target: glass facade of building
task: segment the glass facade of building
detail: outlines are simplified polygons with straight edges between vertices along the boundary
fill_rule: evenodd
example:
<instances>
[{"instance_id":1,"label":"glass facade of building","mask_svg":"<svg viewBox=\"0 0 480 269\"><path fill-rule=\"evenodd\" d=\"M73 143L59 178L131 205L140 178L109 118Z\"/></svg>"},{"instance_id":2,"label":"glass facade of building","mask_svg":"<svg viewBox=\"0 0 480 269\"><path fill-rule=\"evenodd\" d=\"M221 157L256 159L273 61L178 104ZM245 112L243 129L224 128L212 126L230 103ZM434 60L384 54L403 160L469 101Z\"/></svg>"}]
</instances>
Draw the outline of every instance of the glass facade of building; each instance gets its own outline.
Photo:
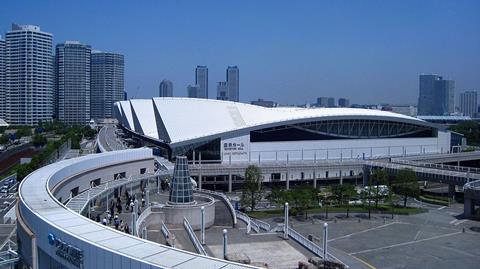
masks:
<instances>
[{"instance_id":1,"label":"glass facade of building","mask_svg":"<svg viewBox=\"0 0 480 269\"><path fill-rule=\"evenodd\" d=\"M124 99L124 56L116 53L94 52L91 57L91 114L92 118L109 118L113 117L113 104Z\"/></svg>"},{"instance_id":2,"label":"glass facade of building","mask_svg":"<svg viewBox=\"0 0 480 269\"><path fill-rule=\"evenodd\" d=\"M90 70L91 50L90 46L74 42L68 42L56 45L55 66L55 112L57 119L67 124L85 124L89 122L90 118Z\"/></svg>"},{"instance_id":3,"label":"glass facade of building","mask_svg":"<svg viewBox=\"0 0 480 269\"><path fill-rule=\"evenodd\" d=\"M406 123L400 122L394 122L378 120L331 120L329 121L322 121L308 122L296 124L279 126L252 131L250 134L250 142L257 142L288 141L316 140L349 139L370 139L393 138L431 137L437 136L434 128Z\"/></svg>"},{"instance_id":4,"label":"glass facade of building","mask_svg":"<svg viewBox=\"0 0 480 269\"><path fill-rule=\"evenodd\" d=\"M188 167L188 161L186 156L177 156L175 165L174 170L174 174L173 176L171 189L170 191L169 202L177 204L194 203L193 196L193 189L192 184L190 178Z\"/></svg>"},{"instance_id":5,"label":"glass facade of building","mask_svg":"<svg viewBox=\"0 0 480 269\"><path fill-rule=\"evenodd\" d=\"M52 45L52 34L40 31L40 27L31 25L19 25L13 24L11 31L7 32L5 38L6 43L5 54L6 82L5 99L1 101L5 103L5 119L9 124L18 125L36 125L42 121L51 121L53 116L54 92Z\"/></svg>"}]
</instances>

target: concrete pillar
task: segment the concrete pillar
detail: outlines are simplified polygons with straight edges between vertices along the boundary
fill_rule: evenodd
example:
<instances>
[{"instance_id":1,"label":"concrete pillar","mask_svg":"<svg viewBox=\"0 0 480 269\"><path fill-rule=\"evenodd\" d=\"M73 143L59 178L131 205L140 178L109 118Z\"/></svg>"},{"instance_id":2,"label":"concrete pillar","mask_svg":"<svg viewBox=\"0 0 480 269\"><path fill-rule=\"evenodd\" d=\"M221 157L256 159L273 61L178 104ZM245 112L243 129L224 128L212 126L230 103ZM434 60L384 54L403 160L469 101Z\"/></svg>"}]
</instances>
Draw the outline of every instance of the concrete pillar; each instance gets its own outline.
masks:
<instances>
[{"instance_id":1,"label":"concrete pillar","mask_svg":"<svg viewBox=\"0 0 480 269\"><path fill-rule=\"evenodd\" d=\"M369 178L370 174L370 171L368 167L367 166L363 166L363 184L365 187L368 183Z\"/></svg>"},{"instance_id":2,"label":"concrete pillar","mask_svg":"<svg viewBox=\"0 0 480 269\"><path fill-rule=\"evenodd\" d=\"M228 178L228 192L231 193L232 191L232 175L233 174L229 173Z\"/></svg>"},{"instance_id":3,"label":"concrete pillar","mask_svg":"<svg viewBox=\"0 0 480 269\"><path fill-rule=\"evenodd\" d=\"M289 190L289 174L287 169L286 174L286 189Z\"/></svg>"},{"instance_id":4,"label":"concrete pillar","mask_svg":"<svg viewBox=\"0 0 480 269\"><path fill-rule=\"evenodd\" d=\"M343 177L342 170L338 171L340 172L340 185L343 185Z\"/></svg>"},{"instance_id":5,"label":"concrete pillar","mask_svg":"<svg viewBox=\"0 0 480 269\"><path fill-rule=\"evenodd\" d=\"M316 172L314 169L313 174L313 186L316 190L317 185Z\"/></svg>"},{"instance_id":6,"label":"concrete pillar","mask_svg":"<svg viewBox=\"0 0 480 269\"><path fill-rule=\"evenodd\" d=\"M466 218L471 218L474 212L474 202L473 200L469 198L465 198L464 201L464 217Z\"/></svg>"},{"instance_id":7,"label":"concrete pillar","mask_svg":"<svg viewBox=\"0 0 480 269\"><path fill-rule=\"evenodd\" d=\"M456 189L454 184L449 184L448 190L448 194L449 198L454 198L455 196L455 191Z\"/></svg>"},{"instance_id":8,"label":"concrete pillar","mask_svg":"<svg viewBox=\"0 0 480 269\"><path fill-rule=\"evenodd\" d=\"M198 187L201 191L202 189L202 176L200 173L198 176Z\"/></svg>"}]
</instances>

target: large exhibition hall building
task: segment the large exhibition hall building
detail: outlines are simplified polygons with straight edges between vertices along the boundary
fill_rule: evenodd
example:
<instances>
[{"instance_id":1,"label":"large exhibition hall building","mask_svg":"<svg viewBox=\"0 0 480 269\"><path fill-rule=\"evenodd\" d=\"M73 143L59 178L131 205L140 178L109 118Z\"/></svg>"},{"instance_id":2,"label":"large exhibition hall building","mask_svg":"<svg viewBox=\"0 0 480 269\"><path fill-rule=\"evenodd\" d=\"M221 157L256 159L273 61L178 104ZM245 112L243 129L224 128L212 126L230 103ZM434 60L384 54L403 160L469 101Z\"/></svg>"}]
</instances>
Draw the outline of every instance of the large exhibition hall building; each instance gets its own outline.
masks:
<instances>
[{"instance_id":1,"label":"large exhibition hall building","mask_svg":"<svg viewBox=\"0 0 480 269\"><path fill-rule=\"evenodd\" d=\"M131 134L163 149L164 156L171 159L178 155L187 155L189 159L221 163L256 161L283 161L339 159L355 159L385 156L398 156L414 154L443 153L451 151L451 133L441 127L416 118L384 111L364 109L344 108L309 108L287 107L267 108L248 104L215 100L187 98L151 98L116 102L115 106L116 116L121 126Z\"/></svg>"}]
</instances>

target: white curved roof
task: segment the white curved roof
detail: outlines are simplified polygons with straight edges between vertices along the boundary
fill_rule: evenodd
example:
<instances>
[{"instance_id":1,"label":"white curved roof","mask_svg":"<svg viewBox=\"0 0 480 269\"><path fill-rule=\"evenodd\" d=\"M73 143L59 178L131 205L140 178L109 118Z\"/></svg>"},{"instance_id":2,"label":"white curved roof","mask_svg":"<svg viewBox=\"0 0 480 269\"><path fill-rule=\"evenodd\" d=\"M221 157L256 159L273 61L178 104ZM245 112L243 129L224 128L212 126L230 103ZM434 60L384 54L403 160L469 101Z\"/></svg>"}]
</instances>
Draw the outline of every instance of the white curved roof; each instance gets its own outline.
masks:
<instances>
[{"instance_id":1,"label":"white curved roof","mask_svg":"<svg viewBox=\"0 0 480 269\"><path fill-rule=\"evenodd\" d=\"M133 111L123 109L124 115L116 114L127 129L135 131L135 126L130 121L131 117L128 113L140 114L149 119L140 119L144 133L136 132L155 139L162 136L152 134L152 130L158 120L163 122L171 144L184 142L204 137L221 134L244 129L248 130L258 126L262 128L287 123L293 123L311 120L319 120L328 118L377 119L405 122L422 125L431 125L423 121L412 117L385 111L354 108L309 108L283 107L269 108L242 103L209 99L162 97L142 101L142 106L132 105ZM148 105L148 101L158 111L159 119L157 119L155 113L145 113L143 105ZM123 107L130 103L135 104L140 100L131 100L117 103L117 105ZM143 127L145 124L152 125Z\"/></svg>"}]
</instances>

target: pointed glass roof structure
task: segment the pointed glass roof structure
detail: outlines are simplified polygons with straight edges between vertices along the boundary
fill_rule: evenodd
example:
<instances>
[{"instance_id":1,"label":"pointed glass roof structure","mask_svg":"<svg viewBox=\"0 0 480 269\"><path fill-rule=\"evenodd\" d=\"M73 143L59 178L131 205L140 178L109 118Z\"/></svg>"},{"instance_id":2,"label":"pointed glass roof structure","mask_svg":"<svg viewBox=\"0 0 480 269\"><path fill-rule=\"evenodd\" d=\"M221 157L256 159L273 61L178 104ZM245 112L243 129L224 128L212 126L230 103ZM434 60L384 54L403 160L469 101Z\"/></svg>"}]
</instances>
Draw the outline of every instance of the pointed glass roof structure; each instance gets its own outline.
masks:
<instances>
[{"instance_id":1,"label":"pointed glass roof structure","mask_svg":"<svg viewBox=\"0 0 480 269\"><path fill-rule=\"evenodd\" d=\"M188 167L188 161L186 156L177 156L176 160L170 193L169 202L175 204L194 204L192 181L191 183Z\"/></svg>"}]
</instances>

